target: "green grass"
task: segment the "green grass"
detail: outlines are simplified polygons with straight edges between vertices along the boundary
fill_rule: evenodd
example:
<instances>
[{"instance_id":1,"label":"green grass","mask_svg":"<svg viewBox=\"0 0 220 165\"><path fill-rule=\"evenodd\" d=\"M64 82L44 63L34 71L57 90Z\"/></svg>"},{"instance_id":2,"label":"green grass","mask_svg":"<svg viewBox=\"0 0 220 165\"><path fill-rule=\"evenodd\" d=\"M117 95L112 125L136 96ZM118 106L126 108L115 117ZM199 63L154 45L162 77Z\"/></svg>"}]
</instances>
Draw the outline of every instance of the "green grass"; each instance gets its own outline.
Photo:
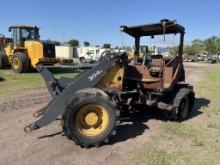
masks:
<instances>
[{"instance_id":1,"label":"green grass","mask_svg":"<svg viewBox=\"0 0 220 165\"><path fill-rule=\"evenodd\" d=\"M204 146L204 141L203 143L202 138L200 138L201 133L199 129L194 125L190 125L190 123L185 123L171 122L167 122L165 125L165 129L167 133L174 134L184 139L190 139L192 143L192 145L199 146Z\"/></svg>"},{"instance_id":2,"label":"green grass","mask_svg":"<svg viewBox=\"0 0 220 165\"><path fill-rule=\"evenodd\" d=\"M198 98L204 98L207 100L211 100L209 104L200 108L201 114L192 118L192 119L181 123L175 122L163 122L163 129L160 134L156 134L150 138L143 147L138 150L134 157L137 162L141 164L159 164L163 165L170 164L194 164L198 165L202 164L207 165L211 164L216 165L220 164L220 98L220 71L216 70L210 70L205 73L204 78L195 86L195 90Z\"/></svg>"},{"instance_id":3,"label":"green grass","mask_svg":"<svg viewBox=\"0 0 220 165\"><path fill-rule=\"evenodd\" d=\"M203 107L198 111L202 111L202 116L200 119L200 115L196 116L190 120L182 123L172 122L163 122L162 133L156 134L149 139L149 141L132 156L140 164L158 165L175 164L211 164L220 164L220 94L220 71L216 70L217 71L207 71L205 74L204 79L195 86L195 90L198 96L198 97L210 100L209 105ZM0 101L18 94L26 90L36 89L45 87L43 80L39 73L16 74L11 71L7 70L5 71L0 71L0 76L6 80L1 82L0 83ZM59 77L63 76L72 77L73 73L66 73L55 71L55 76ZM161 144L167 144L165 145L159 145Z\"/></svg>"},{"instance_id":4,"label":"green grass","mask_svg":"<svg viewBox=\"0 0 220 165\"><path fill-rule=\"evenodd\" d=\"M17 74L10 70L0 70L0 76L5 80L0 82L0 101L2 101L7 100L7 99L23 92L26 90L29 90L43 88L45 87L45 83L44 83L43 79L40 74L36 72L34 73ZM77 74L75 72L74 74L71 72L62 72L54 71L55 73L55 77L59 78L59 77L63 76L72 77Z\"/></svg>"},{"instance_id":5,"label":"green grass","mask_svg":"<svg viewBox=\"0 0 220 165\"><path fill-rule=\"evenodd\" d=\"M165 129L170 133L186 138L184 137L191 137L196 135L197 133L196 129L194 129L191 125L183 123L173 122L168 122L165 124L166 128Z\"/></svg>"},{"instance_id":6,"label":"green grass","mask_svg":"<svg viewBox=\"0 0 220 165\"><path fill-rule=\"evenodd\" d=\"M216 123L210 122L212 123L210 123L206 126L209 128L217 129L220 129L220 125Z\"/></svg>"},{"instance_id":7,"label":"green grass","mask_svg":"<svg viewBox=\"0 0 220 165\"><path fill-rule=\"evenodd\" d=\"M184 161L187 161L188 159L183 152L168 152L167 150L163 149L155 148L151 146L152 147L148 147L148 149L139 153L136 155L136 159L138 159L140 164L153 165L168 165L172 163L179 164Z\"/></svg>"},{"instance_id":8,"label":"green grass","mask_svg":"<svg viewBox=\"0 0 220 165\"><path fill-rule=\"evenodd\" d=\"M206 72L206 76L204 80L205 81L200 82L196 88L201 96L202 96L210 100L211 102L208 108L204 108L204 109L208 116L209 115L219 115L220 113L220 93L220 71L216 70L215 72L213 71L208 71Z\"/></svg>"}]
</instances>

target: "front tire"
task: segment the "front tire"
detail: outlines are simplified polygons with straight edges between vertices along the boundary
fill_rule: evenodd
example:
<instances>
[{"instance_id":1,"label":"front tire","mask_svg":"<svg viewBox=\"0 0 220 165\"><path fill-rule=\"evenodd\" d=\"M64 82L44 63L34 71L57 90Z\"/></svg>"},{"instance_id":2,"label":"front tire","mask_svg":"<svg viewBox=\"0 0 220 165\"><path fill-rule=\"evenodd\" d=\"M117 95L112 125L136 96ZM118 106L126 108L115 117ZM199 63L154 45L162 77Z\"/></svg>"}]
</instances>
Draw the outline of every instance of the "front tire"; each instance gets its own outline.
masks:
<instances>
[{"instance_id":1,"label":"front tire","mask_svg":"<svg viewBox=\"0 0 220 165\"><path fill-rule=\"evenodd\" d=\"M68 108L63 116L63 127L64 131L68 138L72 140L77 144L81 146L86 148L94 146L98 147L101 143L107 143L112 136L116 134L116 129L119 124L119 114L120 114L112 100L108 96L104 95L97 90L96 89L92 90L89 89L88 91L85 90L81 92L77 92L68 104Z\"/></svg>"},{"instance_id":2,"label":"front tire","mask_svg":"<svg viewBox=\"0 0 220 165\"><path fill-rule=\"evenodd\" d=\"M12 69L13 69L15 73L23 73L28 72L29 68L29 63L27 55L21 52L17 52L13 55L11 63Z\"/></svg>"}]
</instances>

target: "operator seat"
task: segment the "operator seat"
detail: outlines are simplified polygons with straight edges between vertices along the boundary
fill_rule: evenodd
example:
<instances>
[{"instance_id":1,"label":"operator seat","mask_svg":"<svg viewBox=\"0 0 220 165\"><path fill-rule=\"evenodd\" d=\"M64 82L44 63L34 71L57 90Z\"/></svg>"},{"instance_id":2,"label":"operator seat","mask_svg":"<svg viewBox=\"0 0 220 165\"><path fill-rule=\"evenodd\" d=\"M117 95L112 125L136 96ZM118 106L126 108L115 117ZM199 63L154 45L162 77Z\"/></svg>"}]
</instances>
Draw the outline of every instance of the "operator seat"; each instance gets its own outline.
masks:
<instances>
[{"instance_id":1,"label":"operator seat","mask_svg":"<svg viewBox=\"0 0 220 165\"><path fill-rule=\"evenodd\" d=\"M164 60L162 55L153 55L152 58L151 66L150 67L150 71L152 75L152 76L156 77L160 77L162 74L161 75L164 63Z\"/></svg>"}]
</instances>

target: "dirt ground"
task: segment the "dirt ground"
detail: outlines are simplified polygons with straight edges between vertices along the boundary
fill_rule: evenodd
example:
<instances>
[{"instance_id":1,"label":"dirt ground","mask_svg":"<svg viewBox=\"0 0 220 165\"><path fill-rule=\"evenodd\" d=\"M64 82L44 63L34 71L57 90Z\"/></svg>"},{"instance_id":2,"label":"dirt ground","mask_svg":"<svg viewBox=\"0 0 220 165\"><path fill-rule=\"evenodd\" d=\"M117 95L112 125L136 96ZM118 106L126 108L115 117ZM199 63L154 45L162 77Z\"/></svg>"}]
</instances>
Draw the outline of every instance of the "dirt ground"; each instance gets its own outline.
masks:
<instances>
[{"instance_id":1,"label":"dirt ground","mask_svg":"<svg viewBox=\"0 0 220 165\"><path fill-rule=\"evenodd\" d=\"M62 131L60 125L60 121L56 121L48 126L30 134L25 134L23 131L24 126L34 121L32 114L39 109L45 106L50 99L50 97L46 89L39 89L37 90L33 90L27 91L6 102L0 102L0 165L7 165L19 164L26 165L37 165L41 164L56 165L62 164L91 165L97 164L104 165L113 164L128 165L137 163L132 158L132 154L154 135L157 135L163 128L163 122L156 112L148 112L140 117L139 115L133 117L127 121L123 121L119 127L116 135L109 144L104 145L99 148L82 149L62 135ZM198 64L186 63L187 82L194 84L194 85L203 78L203 74L206 69L213 69L220 68L220 66L217 66L205 64ZM196 120L195 118L190 120Z\"/></svg>"}]
</instances>

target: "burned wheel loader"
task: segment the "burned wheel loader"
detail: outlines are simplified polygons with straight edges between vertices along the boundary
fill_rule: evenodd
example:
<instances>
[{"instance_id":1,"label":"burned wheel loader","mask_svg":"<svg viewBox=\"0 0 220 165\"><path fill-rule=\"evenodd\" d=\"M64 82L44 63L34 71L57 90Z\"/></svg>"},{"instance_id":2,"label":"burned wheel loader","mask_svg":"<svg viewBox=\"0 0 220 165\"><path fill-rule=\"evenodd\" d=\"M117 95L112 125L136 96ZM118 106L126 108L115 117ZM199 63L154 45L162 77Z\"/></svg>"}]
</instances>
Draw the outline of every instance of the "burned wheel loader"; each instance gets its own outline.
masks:
<instances>
[{"instance_id":1,"label":"burned wheel loader","mask_svg":"<svg viewBox=\"0 0 220 165\"><path fill-rule=\"evenodd\" d=\"M132 107L139 105L144 105L146 111L151 107L156 107L163 110L170 119L174 119L179 121L187 119L194 103L194 94L193 87L185 82L185 74L182 57L185 28L173 21L167 20L162 20L161 22L152 24L130 27L122 26L121 30L135 38L135 55L132 60L128 59L127 54L122 54L110 53L101 59L96 66L89 70L84 71L73 78L69 78L63 77L57 80L45 66L38 66L38 70L43 77L50 93L53 98L51 102L45 107L34 113L35 117L43 116L40 119L24 128L25 132L31 132L47 125L56 120L58 116L61 116L61 122L65 135L76 143L84 147L98 146L103 143L107 143L112 136L116 134L116 129L120 122L120 112L132 111ZM140 38L144 36L166 35L169 34L180 34L180 43L178 55L168 60L163 58L160 54L147 58L139 59L139 54ZM148 54L146 50L146 55Z\"/></svg>"}]
</instances>

